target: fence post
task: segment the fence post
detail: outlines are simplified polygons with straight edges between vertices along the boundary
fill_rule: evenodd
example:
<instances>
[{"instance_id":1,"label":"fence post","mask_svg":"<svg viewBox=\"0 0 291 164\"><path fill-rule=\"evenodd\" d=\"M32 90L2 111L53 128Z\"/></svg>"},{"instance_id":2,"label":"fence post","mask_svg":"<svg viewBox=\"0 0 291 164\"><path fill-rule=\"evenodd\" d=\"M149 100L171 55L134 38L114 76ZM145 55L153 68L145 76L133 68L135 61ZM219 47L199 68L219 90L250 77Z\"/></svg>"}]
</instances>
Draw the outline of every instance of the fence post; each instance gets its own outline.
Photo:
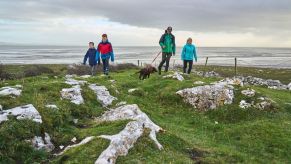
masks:
<instances>
[{"instance_id":1,"label":"fence post","mask_svg":"<svg viewBox=\"0 0 291 164\"><path fill-rule=\"evenodd\" d=\"M235 58L235 76L237 76L237 58Z\"/></svg>"},{"instance_id":2,"label":"fence post","mask_svg":"<svg viewBox=\"0 0 291 164\"><path fill-rule=\"evenodd\" d=\"M140 61L138 59L137 63L138 61L138 67L140 65Z\"/></svg>"},{"instance_id":3,"label":"fence post","mask_svg":"<svg viewBox=\"0 0 291 164\"><path fill-rule=\"evenodd\" d=\"M205 76L207 63L208 63L208 57L206 57L206 61L204 66L204 70L203 77Z\"/></svg>"}]
</instances>

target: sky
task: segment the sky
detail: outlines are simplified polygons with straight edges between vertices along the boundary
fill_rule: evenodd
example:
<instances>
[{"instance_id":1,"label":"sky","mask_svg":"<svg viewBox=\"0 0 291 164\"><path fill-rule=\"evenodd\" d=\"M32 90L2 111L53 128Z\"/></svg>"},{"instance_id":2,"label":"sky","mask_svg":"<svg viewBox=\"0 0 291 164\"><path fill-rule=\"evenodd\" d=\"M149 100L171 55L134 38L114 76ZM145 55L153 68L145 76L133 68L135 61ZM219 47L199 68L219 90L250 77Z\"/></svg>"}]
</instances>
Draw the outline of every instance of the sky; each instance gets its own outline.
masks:
<instances>
[{"instance_id":1,"label":"sky","mask_svg":"<svg viewBox=\"0 0 291 164\"><path fill-rule=\"evenodd\" d=\"M60 45L86 45L90 41L99 42L103 33L108 34L109 39L112 44L118 46L158 46L158 42L160 37L168 26L172 26L176 40L177 46L183 46L189 37L193 38L194 44L201 47L291 47L291 0L245 0L241 1L235 0L146 0L55 0L0 0L0 44L14 43L23 44Z\"/></svg>"}]
</instances>

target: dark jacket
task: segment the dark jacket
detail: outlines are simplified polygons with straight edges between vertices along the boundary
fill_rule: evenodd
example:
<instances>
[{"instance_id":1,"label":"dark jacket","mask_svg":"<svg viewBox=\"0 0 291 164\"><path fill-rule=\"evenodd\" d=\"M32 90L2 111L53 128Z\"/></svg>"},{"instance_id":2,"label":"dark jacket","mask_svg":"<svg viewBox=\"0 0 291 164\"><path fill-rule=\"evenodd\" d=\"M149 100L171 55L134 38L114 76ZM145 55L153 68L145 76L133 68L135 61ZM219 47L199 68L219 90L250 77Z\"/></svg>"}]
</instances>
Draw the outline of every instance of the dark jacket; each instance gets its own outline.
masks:
<instances>
[{"instance_id":1,"label":"dark jacket","mask_svg":"<svg viewBox=\"0 0 291 164\"><path fill-rule=\"evenodd\" d=\"M84 57L83 64L86 64L87 58L89 58L89 65L92 66L96 65L97 64L96 55L96 49L94 48L89 48L87 52ZM100 61L97 62L100 63Z\"/></svg>"}]
</instances>

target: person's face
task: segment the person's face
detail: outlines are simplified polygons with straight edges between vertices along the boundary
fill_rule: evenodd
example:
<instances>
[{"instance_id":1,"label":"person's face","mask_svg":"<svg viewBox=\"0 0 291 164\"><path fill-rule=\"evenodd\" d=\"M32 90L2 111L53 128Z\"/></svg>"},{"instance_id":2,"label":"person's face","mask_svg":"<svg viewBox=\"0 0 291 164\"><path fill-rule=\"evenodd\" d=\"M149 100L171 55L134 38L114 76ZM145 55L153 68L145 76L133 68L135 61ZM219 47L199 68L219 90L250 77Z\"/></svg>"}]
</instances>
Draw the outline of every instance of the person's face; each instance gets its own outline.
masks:
<instances>
[{"instance_id":1,"label":"person's face","mask_svg":"<svg viewBox=\"0 0 291 164\"><path fill-rule=\"evenodd\" d=\"M190 39L188 40L187 41L188 44L192 44L192 39Z\"/></svg>"},{"instance_id":2,"label":"person's face","mask_svg":"<svg viewBox=\"0 0 291 164\"><path fill-rule=\"evenodd\" d=\"M89 44L89 48L93 48L95 46L93 44Z\"/></svg>"},{"instance_id":3,"label":"person's face","mask_svg":"<svg viewBox=\"0 0 291 164\"><path fill-rule=\"evenodd\" d=\"M102 37L102 41L105 42L107 41L107 37Z\"/></svg>"},{"instance_id":4,"label":"person's face","mask_svg":"<svg viewBox=\"0 0 291 164\"><path fill-rule=\"evenodd\" d=\"M172 32L172 28L168 28L167 31L167 33L171 33Z\"/></svg>"}]
</instances>

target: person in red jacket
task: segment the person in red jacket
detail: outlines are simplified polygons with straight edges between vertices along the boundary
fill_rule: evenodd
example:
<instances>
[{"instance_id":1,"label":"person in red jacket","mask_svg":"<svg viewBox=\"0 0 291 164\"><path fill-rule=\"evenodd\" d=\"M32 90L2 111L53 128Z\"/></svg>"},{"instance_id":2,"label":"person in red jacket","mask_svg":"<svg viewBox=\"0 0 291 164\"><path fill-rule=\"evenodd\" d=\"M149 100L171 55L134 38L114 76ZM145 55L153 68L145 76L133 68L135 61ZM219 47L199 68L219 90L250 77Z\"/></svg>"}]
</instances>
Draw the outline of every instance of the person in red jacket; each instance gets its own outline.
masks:
<instances>
[{"instance_id":1,"label":"person in red jacket","mask_svg":"<svg viewBox=\"0 0 291 164\"><path fill-rule=\"evenodd\" d=\"M103 34L102 36L102 40L99 44L97 48L96 55L96 61L100 60L100 58L102 59L103 67L103 71L105 75L108 75L109 73L109 61L111 58L111 62L114 62L114 55L112 46L110 42L108 41L107 34Z\"/></svg>"}]
</instances>

